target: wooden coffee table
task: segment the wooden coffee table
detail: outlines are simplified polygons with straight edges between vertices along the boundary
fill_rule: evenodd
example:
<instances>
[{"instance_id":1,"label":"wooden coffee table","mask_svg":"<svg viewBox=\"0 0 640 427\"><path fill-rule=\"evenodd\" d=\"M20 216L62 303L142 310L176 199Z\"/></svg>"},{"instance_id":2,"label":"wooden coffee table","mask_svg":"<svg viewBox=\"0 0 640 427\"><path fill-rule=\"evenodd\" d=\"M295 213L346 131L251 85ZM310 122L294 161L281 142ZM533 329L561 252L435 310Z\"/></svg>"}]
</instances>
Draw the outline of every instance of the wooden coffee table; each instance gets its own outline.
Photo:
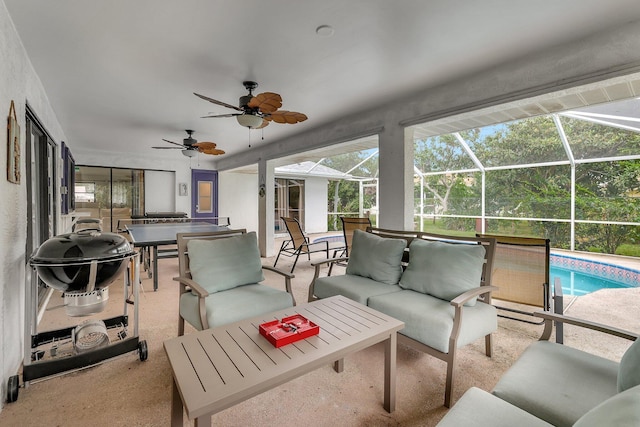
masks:
<instances>
[{"instance_id":1,"label":"wooden coffee table","mask_svg":"<svg viewBox=\"0 0 640 427\"><path fill-rule=\"evenodd\" d=\"M404 323L344 297L336 296L249 319L167 340L164 345L173 373L172 426L183 426L183 408L190 420L195 419L195 426L211 426L211 415L327 364L333 363L337 373L342 371L344 356L380 342L385 342L384 395L384 407L389 413L395 410L397 332L404 327ZM259 334L259 324L295 314L300 314L320 326L320 333L315 336L277 348Z\"/></svg>"}]
</instances>

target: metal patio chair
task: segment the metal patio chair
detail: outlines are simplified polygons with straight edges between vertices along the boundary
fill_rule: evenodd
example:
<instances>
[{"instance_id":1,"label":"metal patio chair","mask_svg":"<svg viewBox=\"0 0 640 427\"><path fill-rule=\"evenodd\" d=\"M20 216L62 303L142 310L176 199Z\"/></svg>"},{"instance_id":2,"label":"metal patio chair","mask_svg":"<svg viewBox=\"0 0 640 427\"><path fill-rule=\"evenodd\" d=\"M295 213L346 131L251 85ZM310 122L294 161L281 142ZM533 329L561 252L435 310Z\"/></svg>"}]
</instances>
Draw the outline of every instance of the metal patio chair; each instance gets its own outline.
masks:
<instances>
[{"instance_id":1,"label":"metal patio chair","mask_svg":"<svg viewBox=\"0 0 640 427\"><path fill-rule=\"evenodd\" d=\"M311 243L305 234L299 222L296 218L285 217L281 217L286 227L290 237L290 239L283 242L274 263L275 268L281 255L283 255L295 258L291 271L293 273L299 257L303 253L307 254L309 261L310 259L310 253L325 252L327 258L329 258L329 241L324 241L315 243Z\"/></svg>"}]
</instances>

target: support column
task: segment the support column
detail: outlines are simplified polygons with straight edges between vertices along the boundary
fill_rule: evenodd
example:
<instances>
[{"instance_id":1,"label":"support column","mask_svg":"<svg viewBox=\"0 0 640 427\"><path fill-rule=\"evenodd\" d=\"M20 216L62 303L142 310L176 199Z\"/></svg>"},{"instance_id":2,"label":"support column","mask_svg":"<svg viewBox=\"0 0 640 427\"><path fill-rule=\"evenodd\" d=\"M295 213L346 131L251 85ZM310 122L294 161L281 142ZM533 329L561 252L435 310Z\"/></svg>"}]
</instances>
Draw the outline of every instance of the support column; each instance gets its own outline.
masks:
<instances>
[{"instance_id":1,"label":"support column","mask_svg":"<svg viewBox=\"0 0 640 427\"><path fill-rule=\"evenodd\" d=\"M259 199L258 206L258 240L260 252L262 257L269 257L275 255L274 240L274 227L275 221L274 217L275 205L275 192L274 169L272 163L262 159L258 161L258 188L257 190Z\"/></svg>"},{"instance_id":2,"label":"support column","mask_svg":"<svg viewBox=\"0 0 640 427\"><path fill-rule=\"evenodd\" d=\"M378 188L380 201L378 227L384 228L406 230L413 230L414 226L413 163L413 132L397 124L385 125L384 129L379 135L379 184Z\"/></svg>"}]
</instances>

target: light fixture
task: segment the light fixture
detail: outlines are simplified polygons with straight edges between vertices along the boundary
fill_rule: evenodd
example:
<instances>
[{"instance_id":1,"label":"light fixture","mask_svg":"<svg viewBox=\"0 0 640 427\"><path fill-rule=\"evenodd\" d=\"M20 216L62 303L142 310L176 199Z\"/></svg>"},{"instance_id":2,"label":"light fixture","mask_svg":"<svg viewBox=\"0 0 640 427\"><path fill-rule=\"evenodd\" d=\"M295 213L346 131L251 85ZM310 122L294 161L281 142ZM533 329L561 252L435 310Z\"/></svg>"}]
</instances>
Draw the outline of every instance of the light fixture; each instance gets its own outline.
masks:
<instances>
[{"instance_id":1,"label":"light fixture","mask_svg":"<svg viewBox=\"0 0 640 427\"><path fill-rule=\"evenodd\" d=\"M187 157L189 157L191 158L196 156L198 152L196 151L198 150L186 149L184 150L182 150L182 154Z\"/></svg>"},{"instance_id":2,"label":"light fixture","mask_svg":"<svg viewBox=\"0 0 640 427\"><path fill-rule=\"evenodd\" d=\"M262 125L263 119L257 115L251 114L243 114L236 116L237 122L242 126L250 128L256 128Z\"/></svg>"},{"instance_id":3,"label":"light fixture","mask_svg":"<svg viewBox=\"0 0 640 427\"><path fill-rule=\"evenodd\" d=\"M328 25L321 25L316 28L316 34L321 37L330 37L334 34L334 30L332 26Z\"/></svg>"}]
</instances>

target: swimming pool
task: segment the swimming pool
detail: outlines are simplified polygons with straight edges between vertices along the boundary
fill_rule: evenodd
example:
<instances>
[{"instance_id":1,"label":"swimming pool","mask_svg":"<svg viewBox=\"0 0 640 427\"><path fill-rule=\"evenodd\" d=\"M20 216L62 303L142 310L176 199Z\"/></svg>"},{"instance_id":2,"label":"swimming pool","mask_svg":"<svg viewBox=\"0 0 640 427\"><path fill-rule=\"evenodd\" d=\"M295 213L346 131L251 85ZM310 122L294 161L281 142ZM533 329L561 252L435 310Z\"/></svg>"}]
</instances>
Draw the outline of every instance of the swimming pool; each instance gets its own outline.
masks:
<instances>
[{"instance_id":1,"label":"swimming pool","mask_svg":"<svg viewBox=\"0 0 640 427\"><path fill-rule=\"evenodd\" d=\"M562 286L564 295L580 296L605 288L627 288L640 286L640 271L617 265L591 260L564 255L551 253L550 282L554 283L556 277L561 279Z\"/></svg>"}]
</instances>

